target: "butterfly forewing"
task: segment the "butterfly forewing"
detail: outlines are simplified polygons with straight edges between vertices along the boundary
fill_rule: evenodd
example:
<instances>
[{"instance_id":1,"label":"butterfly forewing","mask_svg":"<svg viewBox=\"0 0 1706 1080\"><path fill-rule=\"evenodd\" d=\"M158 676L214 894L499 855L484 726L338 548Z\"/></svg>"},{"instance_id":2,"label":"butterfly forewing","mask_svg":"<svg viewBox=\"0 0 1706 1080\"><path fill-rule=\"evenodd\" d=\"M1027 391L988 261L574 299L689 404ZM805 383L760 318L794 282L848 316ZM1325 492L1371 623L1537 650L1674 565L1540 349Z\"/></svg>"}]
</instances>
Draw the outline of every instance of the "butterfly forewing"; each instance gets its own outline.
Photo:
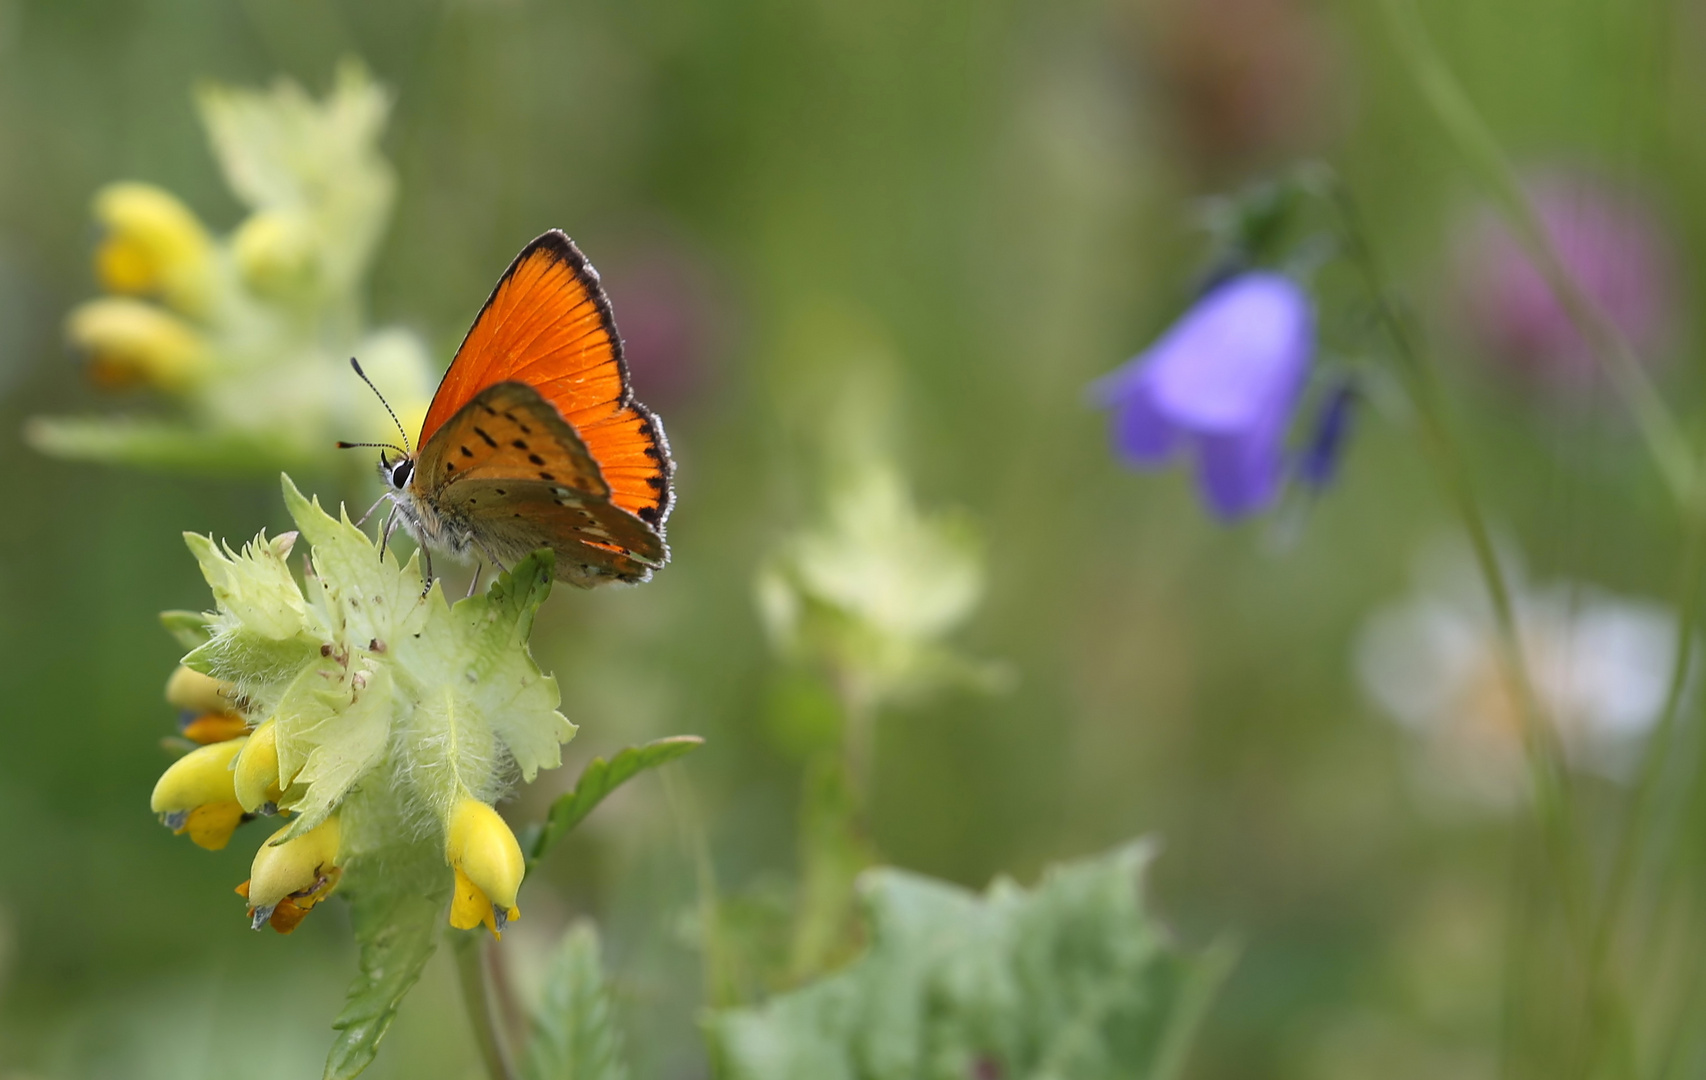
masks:
<instances>
[{"instance_id":1,"label":"butterfly forewing","mask_svg":"<svg viewBox=\"0 0 1706 1080\"><path fill-rule=\"evenodd\" d=\"M672 504L672 466L662 428L655 415L633 400L612 313L595 271L566 235L553 229L529 244L510 266L475 321L436 394L422 429L422 443L428 442L484 389L502 381L516 381L529 385L573 427L608 485L610 502L660 531Z\"/></svg>"}]
</instances>

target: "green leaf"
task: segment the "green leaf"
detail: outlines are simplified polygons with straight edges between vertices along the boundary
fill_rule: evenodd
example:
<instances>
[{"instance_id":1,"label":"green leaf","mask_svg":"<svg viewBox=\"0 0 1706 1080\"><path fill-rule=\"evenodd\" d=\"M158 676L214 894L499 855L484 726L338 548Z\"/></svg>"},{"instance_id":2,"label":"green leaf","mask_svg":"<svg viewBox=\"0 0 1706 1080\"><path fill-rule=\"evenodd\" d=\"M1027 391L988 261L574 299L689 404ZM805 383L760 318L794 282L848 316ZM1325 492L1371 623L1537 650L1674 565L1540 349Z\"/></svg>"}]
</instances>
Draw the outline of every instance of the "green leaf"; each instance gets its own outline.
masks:
<instances>
[{"instance_id":1,"label":"green leaf","mask_svg":"<svg viewBox=\"0 0 1706 1080\"><path fill-rule=\"evenodd\" d=\"M1174 1075L1205 998L1226 960L1189 960L1175 951L1139 902L1140 877L1152 847L1140 841L1093 860L1052 869L1032 891L999 879L982 897L948 884L893 869L873 871L861 879L872 943L864 956L844 971L758 1006L715 1014L707 1026L725 1075L736 1080L956 1080L986 1074L1034 1080L1157 1080Z\"/></svg>"},{"instance_id":2,"label":"green leaf","mask_svg":"<svg viewBox=\"0 0 1706 1080\"><path fill-rule=\"evenodd\" d=\"M435 951L442 932L452 880L435 845L427 843L389 849L363 857L345 870L362 881L361 889L350 893L355 935L360 947L360 972L347 992L345 1005L333 1025L337 1033L324 1072L325 1080L350 1080L370 1065L402 1001Z\"/></svg>"},{"instance_id":3,"label":"green leaf","mask_svg":"<svg viewBox=\"0 0 1706 1080\"><path fill-rule=\"evenodd\" d=\"M576 826L611 792L641 772L668 763L702 746L704 741L700 736L680 735L656 740L637 747L627 747L620 751L608 762L601 758L594 758L583 770L573 790L561 796L553 803L544 826L529 847L528 871L565 834Z\"/></svg>"},{"instance_id":4,"label":"green leaf","mask_svg":"<svg viewBox=\"0 0 1706 1080\"><path fill-rule=\"evenodd\" d=\"M162 625L186 651L191 651L206 643L212 636L207 624L207 616L203 613L179 610L161 612L160 618Z\"/></svg>"},{"instance_id":5,"label":"green leaf","mask_svg":"<svg viewBox=\"0 0 1706 1080\"><path fill-rule=\"evenodd\" d=\"M593 924L582 922L568 930L552 959L522 1071L523 1080L626 1080L629 1073L622 1059L621 1039L613 1021L610 995L599 959L599 939Z\"/></svg>"}]
</instances>

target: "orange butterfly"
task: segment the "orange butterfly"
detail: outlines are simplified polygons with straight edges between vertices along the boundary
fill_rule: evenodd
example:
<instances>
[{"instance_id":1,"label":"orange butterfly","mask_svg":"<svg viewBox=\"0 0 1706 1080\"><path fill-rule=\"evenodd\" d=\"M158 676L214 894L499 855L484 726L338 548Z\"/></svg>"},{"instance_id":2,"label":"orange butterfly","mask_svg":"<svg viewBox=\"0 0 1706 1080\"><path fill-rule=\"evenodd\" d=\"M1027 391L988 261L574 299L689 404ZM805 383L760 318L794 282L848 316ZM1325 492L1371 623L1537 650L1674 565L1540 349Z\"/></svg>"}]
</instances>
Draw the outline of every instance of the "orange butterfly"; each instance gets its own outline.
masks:
<instances>
[{"instance_id":1,"label":"orange butterfly","mask_svg":"<svg viewBox=\"0 0 1706 1080\"><path fill-rule=\"evenodd\" d=\"M501 568L544 546L554 550L558 579L587 588L611 582L644 582L670 558L663 529L673 504L672 463L661 424L655 415L633 399L612 310L594 269L564 232L552 229L528 244L510 265L476 318L434 395L414 452L405 444L394 462L381 453L379 467L393 510L383 531L388 538L396 516L427 553L427 578L431 580L430 550L436 547L459 557L480 555Z\"/></svg>"}]
</instances>

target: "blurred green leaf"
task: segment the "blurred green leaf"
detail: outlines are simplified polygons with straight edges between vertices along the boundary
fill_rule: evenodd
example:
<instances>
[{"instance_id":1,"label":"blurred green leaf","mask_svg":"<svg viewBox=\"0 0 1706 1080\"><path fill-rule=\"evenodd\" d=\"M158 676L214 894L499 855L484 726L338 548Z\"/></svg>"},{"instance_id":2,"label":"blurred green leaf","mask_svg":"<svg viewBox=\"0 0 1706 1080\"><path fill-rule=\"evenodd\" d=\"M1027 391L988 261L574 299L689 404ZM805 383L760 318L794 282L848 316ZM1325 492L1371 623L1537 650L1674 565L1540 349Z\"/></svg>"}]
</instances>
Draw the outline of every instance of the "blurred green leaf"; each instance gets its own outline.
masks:
<instances>
[{"instance_id":1,"label":"blurred green leaf","mask_svg":"<svg viewBox=\"0 0 1706 1080\"><path fill-rule=\"evenodd\" d=\"M614 1025L610 997L601 966L599 938L593 925L585 921L571 928L558 947L551 964L522 1071L523 1080L625 1080L629 1073L622 1059L621 1037Z\"/></svg>"},{"instance_id":2,"label":"blurred green leaf","mask_svg":"<svg viewBox=\"0 0 1706 1080\"><path fill-rule=\"evenodd\" d=\"M239 475L278 468L314 467L325 457L323 445L294 442L288 434L276 429L262 432L194 427L187 423L128 417L35 417L26 422L23 435L27 444L41 453L59 458L205 475Z\"/></svg>"},{"instance_id":3,"label":"blurred green leaf","mask_svg":"<svg viewBox=\"0 0 1706 1080\"><path fill-rule=\"evenodd\" d=\"M709 1031L726 1075L741 1080L910 1080L985 1076L1125 1080L1174 1076L1203 1001L1224 963L1188 959L1175 951L1139 903L1140 878L1154 848L1138 841L1102 857L1052 869L1032 891L999 879L982 898L952 885L889 868L862 878L873 944L850 969L757 1007L725 1010L710 1021Z\"/></svg>"},{"instance_id":4,"label":"blurred green leaf","mask_svg":"<svg viewBox=\"0 0 1706 1080\"><path fill-rule=\"evenodd\" d=\"M611 792L643 771L660 766L681 757L703 745L704 740L699 736L679 735L656 740L637 747L623 748L608 763L602 758L594 758L581 773L573 790L559 797L552 805L546 822L528 844L528 871L565 834L576 826Z\"/></svg>"},{"instance_id":5,"label":"blurred green leaf","mask_svg":"<svg viewBox=\"0 0 1706 1080\"><path fill-rule=\"evenodd\" d=\"M186 651L192 651L204 644L210 639L211 635L205 615L198 612L179 610L170 610L161 613L160 618L161 624Z\"/></svg>"},{"instance_id":6,"label":"blurred green leaf","mask_svg":"<svg viewBox=\"0 0 1706 1080\"><path fill-rule=\"evenodd\" d=\"M347 1080L358 1075L372 1062L404 996L411 990L437 946L452 885L451 876L444 872L442 853L430 842L394 848L358 860L369 865L356 875L363 887L350 893L355 936L360 948L360 972L347 992L345 1005L333 1025L338 1034L327 1059L324 1080Z\"/></svg>"}]
</instances>

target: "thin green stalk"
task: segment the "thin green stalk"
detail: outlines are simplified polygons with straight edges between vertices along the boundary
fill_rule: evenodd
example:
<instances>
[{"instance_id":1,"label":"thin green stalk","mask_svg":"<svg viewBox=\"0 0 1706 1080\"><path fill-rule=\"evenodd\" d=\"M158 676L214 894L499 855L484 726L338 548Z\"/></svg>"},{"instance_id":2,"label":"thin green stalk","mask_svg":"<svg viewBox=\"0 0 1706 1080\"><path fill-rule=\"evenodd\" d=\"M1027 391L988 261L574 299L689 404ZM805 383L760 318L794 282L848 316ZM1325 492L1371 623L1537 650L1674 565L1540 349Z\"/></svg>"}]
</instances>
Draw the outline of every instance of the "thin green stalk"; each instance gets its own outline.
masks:
<instances>
[{"instance_id":1,"label":"thin green stalk","mask_svg":"<svg viewBox=\"0 0 1706 1080\"><path fill-rule=\"evenodd\" d=\"M729 1007L740 1003L740 991L731 968L728 951L724 942L720 895L709 845L690 785L672 769L659 772L667 801L695 870L704 993L707 1004L713 1007Z\"/></svg>"},{"instance_id":2,"label":"thin green stalk","mask_svg":"<svg viewBox=\"0 0 1706 1080\"><path fill-rule=\"evenodd\" d=\"M484 961L484 953L487 946L484 934L480 932L452 932L453 948L465 1007L479 1053L490 1080L516 1080L503 1039L495 1001Z\"/></svg>"},{"instance_id":3,"label":"thin green stalk","mask_svg":"<svg viewBox=\"0 0 1706 1080\"><path fill-rule=\"evenodd\" d=\"M1412 0L1382 0L1395 43L1412 76L1449 137L1491 193L1571 321L1630 412L1656 466L1679 506L1688 507L1696 495L1696 461L1683 430L1646 374L1634 350L1587 295L1563 263L1547 231L1524 192L1505 153L1457 79L1435 49Z\"/></svg>"},{"instance_id":4,"label":"thin green stalk","mask_svg":"<svg viewBox=\"0 0 1706 1080\"><path fill-rule=\"evenodd\" d=\"M1632 806L1625 816L1615 848L1605 896L1595 923L1588 962L1589 986L1595 986L1606 976L1611 947L1621 926L1631 889L1640 871L1656 795L1675 748L1682 702L1688 685L1701 605L1702 584L1706 576L1706 501L1698 495L1689 502L1688 527L1681 574L1682 604L1678 621L1674 655L1666 698L1657 724L1645 748ZM1601 1034L1597 1027L1590 1029L1589 1053L1595 1053Z\"/></svg>"},{"instance_id":5,"label":"thin green stalk","mask_svg":"<svg viewBox=\"0 0 1706 1080\"><path fill-rule=\"evenodd\" d=\"M840 671L833 681L836 697L841 707L843 722L843 758L855 801L855 827L864 832L874 767L876 711L867 683L855 673Z\"/></svg>"},{"instance_id":6,"label":"thin green stalk","mask_svg":"<svg viewBox=\"0 0 1706 1080\"><path fill-rule=\"evenodd\" d=\"M1396 351L1414 405L1424 448L1466 530L1491 606L1500 665L1516 701L1545 865L1562 908L1566 935L1576 950L1586 951L1586 913L1579 886L1586 876L1578 865L1579 854L1571 842L1575 831L1569 791L1556 731L1545 718L1525 662L1515 602L1472 483L1469 471L1448 426L1444 391L1416 333L1394 299L1349 192L1336 176L1328 175L1327 192L1340 214L1347 252L1364 277L1382 323ZM1540 933L1545 921L1535 915L1524 920L1529 932ZM1513 1048L1507 1048L1507 1069L1515 1062Z\"/></svg>"},{"instance_id":7,"label":"thin green stalk","mask_svg":"<svg viewBox=\"0 0 1706 1080\"><path fill-rule=\"evenodd\" d=\"M1401 361L1426 450L1464 526L1492 609L1501 664L1515 696L1538 810L1543 822L1563 831L1568 819L1568 802L1556 733L1545 721L1523 656L1520 632L1513 596L1466 466L1447 425L1443 389L1414 332L1396 304L1366 234L1359 211L1347 188L1336 176L1326 174L1327 193L1341 217L1347 252L1362 274L1376 306L1379 317Z\"/></svg>"}]
</instances>

